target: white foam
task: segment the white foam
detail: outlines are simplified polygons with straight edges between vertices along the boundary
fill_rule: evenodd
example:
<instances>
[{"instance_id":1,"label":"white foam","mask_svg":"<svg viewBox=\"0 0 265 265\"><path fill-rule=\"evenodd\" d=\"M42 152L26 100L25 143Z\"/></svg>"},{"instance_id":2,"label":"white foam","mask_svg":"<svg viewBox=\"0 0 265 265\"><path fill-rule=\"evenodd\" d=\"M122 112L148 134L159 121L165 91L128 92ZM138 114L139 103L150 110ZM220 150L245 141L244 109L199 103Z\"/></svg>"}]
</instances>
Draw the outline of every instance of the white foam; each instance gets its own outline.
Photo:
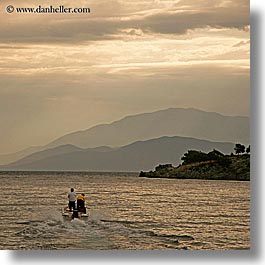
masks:
<instances>
[{"instance_id":1,"label":"white foam","mask_svg":"<svg viewBox=\"0 0 265 265\"><path fill-rule=\"evenodd\" d=\"M76 218L75 218L71 220L71 223L75 226L87 226L87 222L86 222L83 220Z\"/></svg>"}]
</instances>

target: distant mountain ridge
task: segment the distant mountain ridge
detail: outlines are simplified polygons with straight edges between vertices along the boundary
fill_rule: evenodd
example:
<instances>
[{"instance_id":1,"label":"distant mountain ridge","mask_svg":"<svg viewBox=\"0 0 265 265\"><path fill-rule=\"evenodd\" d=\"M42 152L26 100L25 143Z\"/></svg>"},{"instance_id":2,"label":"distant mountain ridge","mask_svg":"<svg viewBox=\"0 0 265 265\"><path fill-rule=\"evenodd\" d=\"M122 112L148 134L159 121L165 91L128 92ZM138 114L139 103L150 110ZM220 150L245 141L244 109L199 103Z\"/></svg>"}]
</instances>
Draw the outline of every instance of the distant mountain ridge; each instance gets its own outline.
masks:
<instances>
[{"instance_id":1,"label":"distant mountain ridge","mask_svg":"<svg viewBox=\"0 0 265 265\"><path fill-rule=\"evenodd\" d=\"M63 145L53 148L51 148L35 152L16 161L8 164L7 166L12 168L13 166L16 167L20 165L28 164L39 160L54 156L66 154L75 152L84 151L85 151L89 149L84 149L70 144L65 144L67 145ZM88 148L92 151L103 152L107 152L112 150L114 149L109 147L103 146L99 147L93 148Z\"/></svg>"},{"instance_id":2,"label":"distant mountain ridge","mask_svg":"<svg viewBox=\"0 0 265 265\"><path fill-rule=\"evenodd\" d=\"M11 163L11 162L16 161L33 153L38 151L42 150L43 147L41 146L36 146L27 148L24 149L14 153L4 154L0 155L0 165Z\"/></svg>"},{"instance_id":3,"label":"distant mountain ridge","mask_svg":"<svg viewBox=\"0 0 265 265\"><path fill-rule=\"evenodd\" d=\"M138 141L128 145L115 149L109 149L105 150L96 148L81 149L73 146L64 146L58 147L33 154L17 162L1 167L1 169L8 170L23 170L66 171L129 171L152 170L157 164L164 163L171 163L176 165L180 163L181 156L188 150L191 149L199 150L207 152L213 149L217 149L224 153L229 153L233 150L234 144L232 143L214 142L185 137L169 137L165 136L160 138L143 141Z\"/></svg>"},{"instance_id":4,"label":"distant mountain ridge","mask_svg":"<svg viewBox=\"0 0 265 265\"><path fill-rule=\"evenodd\" d=\"M78 151L82 151L84 149L74 146L75 145L66 144L68 145L63 145L56 148L52 148L40 151L35 152L29 155L24 157L25 158L20 159L15 162L8 164L10 165L7 165L12 167L12 165L16 166L25 164L33 162L37 160L39 160L43 159L47 157L69 153Z\"/></svg>"},{"instance_id":5,"label":"distant mountain ridge","mask_svg":"<svg viewBox=\"0 0 265 265\"><path fill-rule=\"evenodd\" d=\"M81 148L95 148L100 146L119 147L138 141L143 141L164 136L177 136L194 138L220 142L236 142L245 144L249 144L250 139L249 118L238 116L227 116L212 112L208 112L191 108L186 109L182 108L171 108L152 112L133 115L125 117L109 124L101 124L82 131L77 131L63 136L44 146L37 147L26 149L16 153L7 155L0 155L0 165L14 162L35 152L66 145L72 145Z\"/></svg>"},{"instance_id":6,"label":"distant mountain ridge","mask_svg":"<svg viewBox=\"0 0 265 265\"><path fill-rule=\"evenodd\" d=\"M109 124L103 124L95 126L87 130L74 132L61 137L46 146L53 147L65 144L72 144L84 148L90 147L105 146L117 147L141 140L146 140L163 136L177 136L190 137L198 139L203 139L212 141L231 142L249 143L249 118L238 116L226 116L212 112L207 112L191 108L187 109L179 108L172 108L164 110L128 116L122 119Z\"/></svg>"}]
</instances>

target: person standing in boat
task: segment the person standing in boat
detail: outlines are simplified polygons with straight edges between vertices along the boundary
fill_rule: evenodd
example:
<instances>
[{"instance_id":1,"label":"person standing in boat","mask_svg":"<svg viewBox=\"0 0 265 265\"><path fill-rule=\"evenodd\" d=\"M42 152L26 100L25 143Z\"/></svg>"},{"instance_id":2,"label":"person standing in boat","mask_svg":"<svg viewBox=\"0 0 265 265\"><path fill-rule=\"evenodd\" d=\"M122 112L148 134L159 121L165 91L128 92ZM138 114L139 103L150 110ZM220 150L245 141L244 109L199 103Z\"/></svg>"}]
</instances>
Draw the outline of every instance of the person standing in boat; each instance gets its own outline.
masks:
<instances>
[{"instance_id":1,"label":"person standing in boat","mask_svg":"<svg viewBox=\"0 0 265 265\"><path fill-rule=\"evenodd\" d=\"M76 194L74 191L74 188L71 188L69 193L68 194L69 206L68 206L70 211L75 210L76 206L75 208Z\"/></svg>"},{"instance_id":2,"label":"person standing in boat","mask_svg":"<svg viewBox=\"0 0 265 265\"><path fill-rule=\"evenodd\" d=\"M79 195L78 194L77 201L77 210L80 212L86 213L85 202L85 194L83 193Z\"/></svg>"}]
</instances>

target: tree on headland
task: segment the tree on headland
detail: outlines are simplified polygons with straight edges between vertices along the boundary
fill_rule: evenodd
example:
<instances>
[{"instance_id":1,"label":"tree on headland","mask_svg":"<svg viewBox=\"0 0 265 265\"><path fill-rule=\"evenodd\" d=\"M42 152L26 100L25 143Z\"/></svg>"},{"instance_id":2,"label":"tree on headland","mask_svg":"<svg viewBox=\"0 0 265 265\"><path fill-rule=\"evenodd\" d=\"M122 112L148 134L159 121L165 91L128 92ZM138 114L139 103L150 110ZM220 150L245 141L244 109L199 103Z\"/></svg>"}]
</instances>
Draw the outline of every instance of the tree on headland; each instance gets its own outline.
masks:
<instances>
[{"instance_id":1,"label":"tree on headland","mask_svg":"<svg viewBox=\"0 0 265 265\"><path fill-rule=\"evenodd\" d=\"M239 155L239 154L244 153L245 153L245 146L241 144L235 144L234 151L235 149L235 153Z\"/></svg>"},{"instance_id":2,"label":"tree on headland","mask_svg":"<svg viewBox=\"0 0 265 265\"><path fill-rule=\"evenodd\" d=\"M212 151L207 154L208 160L216 160L220 158L225 156L223 153L215 149L212 150L214 151Z\"/></svg>"},{"instance_id":3,"label":"tree on headland","mask_svg":"<svg viewBox=\"0 0 265 265\"><path fill-rule=\"evenodd\" d=\"M208 159L208 158L207 154L200 151L194 150L187 150L189 151L185 153L181 159L183 162L183 164L188 164L198 162L207 161Z\"/></svg>"},{"instance_id":4,"label":"tree on headland","mask_svg":"<svg viewBox=\"0 0 265 265\"><path fill-rule=\"evenodd\" d=\"M192 150L187 150L189 151L185 153L181 159L183 161L183 165L192 163L208 161L212 160L219 161L225 161L222 159L226 156L224 154L219 151L214 149L214 150L208 153L200 152L202 151Z\"/></svg>"},{"instance_id":5,"label":"tree on headland","mask_svg":"<svg viewBox=\"0 0 265 265\"><path fill-rule=\"evenodd\" d=\"M250 144L246 149L246 153L249 154L250 152Z\"/></svg>"}]
</instances>

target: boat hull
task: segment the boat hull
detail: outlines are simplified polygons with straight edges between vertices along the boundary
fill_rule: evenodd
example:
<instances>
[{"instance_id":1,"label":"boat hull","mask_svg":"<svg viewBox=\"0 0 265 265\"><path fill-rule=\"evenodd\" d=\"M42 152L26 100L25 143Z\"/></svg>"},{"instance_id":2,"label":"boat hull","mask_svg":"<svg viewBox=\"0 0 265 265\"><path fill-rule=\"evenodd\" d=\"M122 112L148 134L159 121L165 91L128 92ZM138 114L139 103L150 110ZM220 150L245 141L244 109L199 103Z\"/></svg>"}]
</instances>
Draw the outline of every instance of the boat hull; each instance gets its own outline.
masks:
<instances>
[{"instance_id":1,"label":"boat hull","mask_svg":"<svg viewBox=\"0 0 265 265\"><path fill-rule=\"evenodd\" d=\"M73 219L73 211L70 211L68 208L68 207L64 208L62 210L62 216L66 218ZM81 212L78 211L76 216L74 216L74 218L78 218L82 219L87 218L90 216L87 213Z\"/></svg>"}]
</instances>

